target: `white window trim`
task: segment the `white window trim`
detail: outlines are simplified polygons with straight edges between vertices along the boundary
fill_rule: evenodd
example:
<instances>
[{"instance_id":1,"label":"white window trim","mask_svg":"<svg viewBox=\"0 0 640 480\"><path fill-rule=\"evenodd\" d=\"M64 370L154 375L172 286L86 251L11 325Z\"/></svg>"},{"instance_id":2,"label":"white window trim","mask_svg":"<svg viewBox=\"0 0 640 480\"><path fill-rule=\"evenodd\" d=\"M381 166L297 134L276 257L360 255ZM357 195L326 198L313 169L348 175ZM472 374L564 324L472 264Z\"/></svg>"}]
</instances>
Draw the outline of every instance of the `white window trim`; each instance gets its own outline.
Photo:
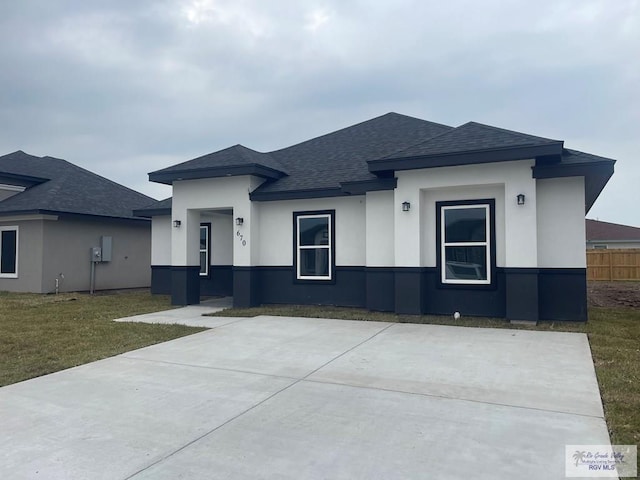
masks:
<instances>
[{"instance_id":1,"label":"white window trim","mask_svg":"<svg viewBox=\"0 0 640 480\"><path fill-rule=\"evenodd\" d=\"M441 257L441 282L444 284L461 284L484 285L491 284L491 229L490 231L491 220L490 216L491 212L489 204L481 203L476 204L448 205L442 205L440 215L441 223L440 227L441 231L440 237L441 249L440 253ZM466 246L485 246L486 258L487 280L458 279L446 279L446 247L464 247ZM485 242L445 242L445 211L459 209L473 209L484 208L486 213L485 216L485 233L486 237Z\"/></svg>"},{"instance_id":2,"label":"white window trim","mask_svg":"<svg viewBox=\"0 0 640 480\"><path fill-rule=\"evenodd\" d=\"M199 276L204 277L208 277L209 275L211 259L211 254L209 250L211 246L210 241L210 232L209 225L200 225L200 230L199 232L201 236L202 229L204 229L206 234L206 238L205 249L199 248L199 254L206 252L205 272L199 272ZM200 236L199 239L200 242Z\"/></svg>"},{"instance_id":3,"label":"white window trim","mask_svg":"<svg viewBox=\"0 0 640 480\"><path fill-rule=\"evenodd\" d=\"M0 226L0 260L1 262L2 246L2 238L1 231L16 231L16 236L15 269L15 273L0 273L0 278L18 278L19 266L19 226Z\"/></svg>"},{"instance_id":4,"label":"white window trim","mask_svg":"<svg viewBox=\"0 0 640 480\"><path fill-rule=\"evenodd\" d=\"M300 280L332 280L333 269L332 268L332 227L333 229L331 214L305 214L296 216L296 233L297 279ZM310 245L306 246L300 245L300 219L308 219L311 218L328 218L328 245ZM301 250L305 250L308 249L328 249L328 276L317 276L301 275Z\"/></svg>"}]
</instances>

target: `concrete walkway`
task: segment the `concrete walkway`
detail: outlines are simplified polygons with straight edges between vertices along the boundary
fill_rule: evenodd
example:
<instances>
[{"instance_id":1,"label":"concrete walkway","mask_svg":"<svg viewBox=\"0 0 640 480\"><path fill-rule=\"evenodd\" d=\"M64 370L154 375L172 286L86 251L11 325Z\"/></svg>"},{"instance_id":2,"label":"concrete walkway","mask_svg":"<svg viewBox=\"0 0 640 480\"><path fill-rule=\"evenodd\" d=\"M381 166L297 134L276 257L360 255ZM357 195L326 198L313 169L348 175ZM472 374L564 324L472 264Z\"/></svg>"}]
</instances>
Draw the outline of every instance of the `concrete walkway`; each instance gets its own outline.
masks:
<instances>
[{"instance_id":1,"label":"concrete walkway","mask_svg":"<svg viewBox=\"0 0 640 480\"><path fill-rule=\"evenodd\" d=\"M297 479L563 479L565 444L601 444L609 441L587 339L583 334L506 330L263 316L247 319L208 317L210 330L0 389L0 479L139 479L212 478L245 479L264 478ZM205 306L162 312L162 322L172 318L194 323L197 309Z\"/></svg>"}]
</instances>

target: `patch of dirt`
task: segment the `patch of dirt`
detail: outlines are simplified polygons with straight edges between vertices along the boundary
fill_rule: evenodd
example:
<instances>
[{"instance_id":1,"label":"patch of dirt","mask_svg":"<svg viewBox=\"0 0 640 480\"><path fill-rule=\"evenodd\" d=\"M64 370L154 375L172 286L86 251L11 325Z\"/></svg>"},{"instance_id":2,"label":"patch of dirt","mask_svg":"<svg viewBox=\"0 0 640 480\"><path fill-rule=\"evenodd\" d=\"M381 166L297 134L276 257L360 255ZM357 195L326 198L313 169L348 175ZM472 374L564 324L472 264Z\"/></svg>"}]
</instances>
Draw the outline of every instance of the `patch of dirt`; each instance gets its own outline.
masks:
<instances>
[{"instance_id":1,"label":"patch of dirt","mask_svg":"<svg viewBox=\"0 0 640 480\"><path fill-rule=\"evenodd\" d=\"M589 306L606 307L625 307L640 308L640 282L630 282L620 281L616 282L590 281L588 284L588 302Z\"/></svg>"}]
</instances>

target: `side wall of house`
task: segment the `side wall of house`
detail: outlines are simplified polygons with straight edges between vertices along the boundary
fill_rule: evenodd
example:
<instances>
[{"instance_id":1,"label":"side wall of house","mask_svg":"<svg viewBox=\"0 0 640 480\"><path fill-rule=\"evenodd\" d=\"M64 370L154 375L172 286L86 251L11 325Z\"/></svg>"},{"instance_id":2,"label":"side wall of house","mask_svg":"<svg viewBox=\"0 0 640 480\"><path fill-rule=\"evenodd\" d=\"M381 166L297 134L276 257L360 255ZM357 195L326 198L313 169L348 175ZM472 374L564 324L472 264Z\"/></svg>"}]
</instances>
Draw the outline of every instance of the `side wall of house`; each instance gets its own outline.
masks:
<instances>
[{"instance_id":1,"label":"side wall of house","mask_svg":"<svg viewBox=\"0 0 640 480\"><path fill-rule=\"evenodd\" d=\"M537 220L538 230L539 289L540 319L559 320L587 320L586 252L584 246L585 233L584 208L585 185L583 177L568 177L537 180L538 210Z\"/></svg>"},{"instance_id":2,"label":"side wall of house","mask_svg":"<svg viewBox=\"0 0 640 480\"><path fill-rule=\"evenodd\" d=\"M60 217L56 222L45 222L44 234L43 271L42 279L43 291L54 291L56 278L60 278L60 291L89 291L91 266L90 248L100 246L100 236L112 236L112 261L97 263L95 273L95 286L96 290L145 287L150 286L151 236L151 222L123 221L108 219L72 217L66 218Z\"/></svg>"},{"instance_id":3,"label":"side wall of house","mask_svg":"<svg viewBox=\"0 0 640 480\"><path fill-rule=\"evenodd\" d=\"M0 278L0 291L23 292L27 292L40 293L44 292L42 281L43 243L43 223L52 221L39 218L28 219L28 217L14 217L13 219L9 218L4 218L0 220L0 227L17 227L18 231L17 262L18 278Z\"/></svg>"}]
</instances>

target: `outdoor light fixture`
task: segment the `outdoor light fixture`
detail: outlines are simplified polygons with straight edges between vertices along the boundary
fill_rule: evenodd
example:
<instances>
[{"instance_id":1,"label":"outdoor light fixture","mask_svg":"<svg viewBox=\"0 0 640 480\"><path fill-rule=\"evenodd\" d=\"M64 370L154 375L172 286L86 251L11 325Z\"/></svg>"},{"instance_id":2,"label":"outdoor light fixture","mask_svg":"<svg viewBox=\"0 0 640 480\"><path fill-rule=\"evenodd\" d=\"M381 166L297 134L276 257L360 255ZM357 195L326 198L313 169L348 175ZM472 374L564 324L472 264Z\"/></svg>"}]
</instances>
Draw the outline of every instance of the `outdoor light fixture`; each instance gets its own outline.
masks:
<instances>
[{"instance_id":1,"label":"outdoor light fixture","mask_svg":"<svg viewBox=\"0 0 640 480\"><path fill-rule=\"evenodd\" d=\"M235 222L237 226L241 226L243 225L243 221L244 221L242 217L237 217L235 220Z\"/></svg>"},{"instance_id":2,"label":"outdoor light fixture","mask_svg":"<svg viewBox=\"0 0 640 480\"><path fill-rule=\"evenodd\" d=\"M525 203L525 195L523 194L518 194L517 197L517 204L520 205L524 205Z\"/></svg>"},{"instance_id":3,"label":"outdoor light fixture","mask_svg":"<svg viewBox=\"0 0 640 480\"><path fill-rule=\"evenodd\" d=\"M402 203L402 211L407 212L409 211L411 206L410 202L406 201Z\"/></svg>"},{"instance_id":4,"label":"outdoor light fixture","mask_svg":"<svg viewBox=\"0 0 640 480\"><path fill-rule=\"evenodd\" d=\"M173 221L173 225L175 228L179 228L181 225L181 221L179 220L175 220Z\"/></svg>"}]
</instances>

